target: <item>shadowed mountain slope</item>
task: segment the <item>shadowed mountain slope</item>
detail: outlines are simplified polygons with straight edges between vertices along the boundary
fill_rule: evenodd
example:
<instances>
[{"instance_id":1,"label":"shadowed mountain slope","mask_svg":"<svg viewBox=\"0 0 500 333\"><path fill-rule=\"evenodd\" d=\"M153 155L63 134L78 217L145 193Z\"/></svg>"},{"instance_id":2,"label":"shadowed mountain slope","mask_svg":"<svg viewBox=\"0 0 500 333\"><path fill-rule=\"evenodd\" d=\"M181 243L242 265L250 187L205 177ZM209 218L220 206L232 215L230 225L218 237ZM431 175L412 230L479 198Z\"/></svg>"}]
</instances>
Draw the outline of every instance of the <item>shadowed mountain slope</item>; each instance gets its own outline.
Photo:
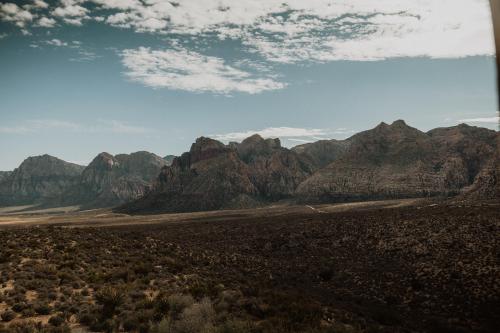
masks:
<instances>
[{"instance_id":1,"label":"shadowed mountain slope","mask_svg":"<svg viewBox=\"0 0 500 333\"><path fill-rule=\"evenodd\" d=\"M170 167L163 168L153 190L144 197L117 210L125 212L169 212L192 211L255 207L263 203L290 197L299 183L312 173L313 169L309 161L302 158L297 154L281 146L279 140L275 139L266 140L256 135L245 140L240 144L225 145L218 141L204 137L198 138L192 146L190 151L175 159Z\"/></svg>"},{"instance_id":2,"label":"shadowed mountain slope","mask_svg":"<svg viewBox=\"0 0 500 333\"><path fill-rule=\"evenodd\" d=\"M348 139L351 143L345 154L304 181L298 188L296 194L299 199L310 202L323 201L334 201L408 197L443 196L455 195L474 182L475 178L493 155L496 146L495 131L465 125L436 129L425 133L409 126L400 119L390 125L383 123L371 130L359 133Z\"/></svg>"}]
</instances>

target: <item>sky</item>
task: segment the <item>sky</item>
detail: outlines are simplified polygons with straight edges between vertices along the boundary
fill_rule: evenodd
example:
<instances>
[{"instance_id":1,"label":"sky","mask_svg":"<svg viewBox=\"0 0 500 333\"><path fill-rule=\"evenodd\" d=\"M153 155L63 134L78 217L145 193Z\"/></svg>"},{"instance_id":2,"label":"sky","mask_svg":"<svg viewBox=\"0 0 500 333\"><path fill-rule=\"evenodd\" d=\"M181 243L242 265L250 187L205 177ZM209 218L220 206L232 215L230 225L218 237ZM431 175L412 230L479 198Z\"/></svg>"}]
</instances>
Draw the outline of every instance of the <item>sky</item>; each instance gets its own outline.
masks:
<instances>
[{"instance_id":1,"label":"sky","mask_svg":"<svg viewBox=\"0 0 500 333\"><path fill-rule=\"evenodd\" d=\"M410 125L425 131L461 123L496 129L498 124L496 96L493 35L488 0L182 0L28 0L24 1L0 1L0 170L13 170L27 157L46 153L85 166L102 150L113 154L147 150L162 156L186 152L197 137L208 136L225 142L239 141L255 133L268 137L279 137L286 147L322 139L342 139L385 122L403 119Z\"/></svg>"}]
</instances>

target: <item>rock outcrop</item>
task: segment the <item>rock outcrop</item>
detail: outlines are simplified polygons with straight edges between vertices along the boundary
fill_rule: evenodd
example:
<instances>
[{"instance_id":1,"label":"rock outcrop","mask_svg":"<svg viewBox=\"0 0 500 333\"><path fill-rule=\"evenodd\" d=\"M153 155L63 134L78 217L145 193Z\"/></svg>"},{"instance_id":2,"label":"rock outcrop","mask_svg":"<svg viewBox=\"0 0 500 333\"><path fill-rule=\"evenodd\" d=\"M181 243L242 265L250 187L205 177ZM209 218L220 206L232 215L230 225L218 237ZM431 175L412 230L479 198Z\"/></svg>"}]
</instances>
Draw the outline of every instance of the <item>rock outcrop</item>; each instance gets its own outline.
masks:
<instances>
[{"instance_id":1,"label":"rock outcrop","mask_svg":"<svg viewBox=\"0 0 500 333\"><path fill-rule=\"evenodd\" d=\"M255 204L255 198L257 194L257 190L250 180L250 172L248 166L239 159L236 151L215 140L209 138L201 137L192 145L190 151L174 159L172 165L163 168L153 190L145 196L136 201L121 207L118 211L135 212L171 212L190 211L213 210L234 207L238 209L242 203L246 206Z\"/></svg>"},{"instance_id":2,"label":"rock outcrop","mask_svg":"<svg viewBox=\"0 0 500 333\"><path fill-rule=\"evenodd\" d=\"M239 157L242 161L248 165L250 174L250 178L252 182L259 191L259 196L266 200L274 201L290 197L294 194L295 190L298 185L315 171L314 165L309 158L301 156L295 152L282 147L279 139L264 139L258 135L253 135L235 146Z\"/></svg>"},{"instance_id":3,"label":"rock outcrop","mask_svg":"<svg viewBox=\"0 0 500 333\"><path fill-rule=\"evenodd\" d=\"M12 171L0 171L0 183L5 179L7 179L12 173Z\"/></svg>"},{"instance_id":4,"label":"rock outcrop","mask_svg":"<svg viewBox=\"0 0 500 333\"><path fill-rule=\"evenodd\" d=\"M0 205L4 206L11 205L38 204L52 202L59 202L63 193L77 184L85 167L75 164L66 162L50 155L43 155L28 158L22 162L22 164L0 182Z\"/></svg>"},{"instance_id":5,"label":"rock outcrop","mask_svg":"<svg viewBox=\"0 0 500 333\"><path fill-rule=\"evenodd\" d=\"M400 120L390 125L383 123L371 130L359 133L348 139L349 147L343 155L326 167L320 170L299 185L296 194L299 199L310 202L356 200L391 198L437 196L449 196L458 194L465 188L471 184L495 151L495 131L463 125L448 128L436 129L426 133L410 127Z\"/></svg>"},{"instance_id":6,"label":"rock outcrop","mask_svg":"<svg viewBox=\"0 0 500 333\"><path fill-rule=\"evenodd\" d=\"M166 161L166 165L169 166L173 163L173 160L177 157L174 155L168 155L162 158Z\"/></svg>"},{"instance_id":7,"label":"rock outcrop","mask_svg":"<svg viewBox=\"0 0 500 333\"><path fill-rule=\"evenodd\" d=\"M76 204L81 205L85 208L106 207L118 205L138 198L142 196L149 190L151 185L167 162L157 155L143 151L130 154L121 154L114 156L105 152L99 154L85 169L82 173L78 183L65 195L66 203Z\"/></svg>"},{"instance_id":8,"label":"rock outcrop","mask_svg":"<svg viewBox=\"0 0 500 333\"><path fill-rule=\"evenodd\" d=\"M250 208L292 196L299 183L305 179L312 173L313 169L311 164L294 152L282 147L278 139L264 139L257 134L239 144L233 143L226 145L220 142L209 138L201 137L191 147L190 151L175 159L170 167L163 168L153 190L144 197L120 208L117 211L130 212L174 212L212 210L234 208Z\"/></svg>"},{"instance_id":9,"label":"rock outcrop","mask_svg":"<svg viewBox=\"0 0 500 333\"><path fill-rule=\"evenodd\" d=\"M500 133L497 133L496 138L496 149L495 153L491 159L487 161L475 178L473 184L465 190L460 199L473 200L500 200Z\"/></svg>"},{"instance_id":10,"label":"rock outcrop","mask_svg":"<svg viewBox=\"0 0 500 333\"><path fill-rule=\"evenodd\" d=\"M347 152L350 144L350 140L321 140L311 143L303 144L292 148L292 152L293 151L300 155L308 158L313 164L317 168L323 168L337 159Z\"/></svg>"}]
</instances>

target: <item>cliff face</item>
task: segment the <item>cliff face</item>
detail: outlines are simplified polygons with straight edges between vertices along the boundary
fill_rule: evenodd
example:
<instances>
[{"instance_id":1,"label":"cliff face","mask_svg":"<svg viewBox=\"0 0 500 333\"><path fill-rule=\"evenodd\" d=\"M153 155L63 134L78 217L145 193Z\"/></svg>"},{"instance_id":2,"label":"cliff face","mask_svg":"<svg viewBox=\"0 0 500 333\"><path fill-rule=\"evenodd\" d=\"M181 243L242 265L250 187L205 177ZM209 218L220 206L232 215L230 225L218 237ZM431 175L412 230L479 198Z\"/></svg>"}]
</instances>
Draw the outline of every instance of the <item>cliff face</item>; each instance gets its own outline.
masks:
<instances>
[{"instance_id":1,"label":"cliff face","mask_svg":"<svg viewBox=\"0 0 500 333\"><path fill-rule=\"evenodd\" d=\"M468 190L474 183L480 193L491 193L488 189L497 183L497 160L493 159L497 145L497 132L465 125L446 128L440 128L425 133L409 126L403 121L397 121L390 125L382 123L374 129L359 133L344 141L324 141L296 147L291 150L281 147L278 139L264 139L257 135L252 136L239 143L224 144L208 138L199 138L189 152L174 160L172 165L163 169L152 191L143 198L119 208L123 212L171 212L253 207L287 198L305 202L323 202L393 198L437 196L453 196Z\"/></svg>"},{"instance_id":2,"label":"cliff face","mask_svg":"<svg viewBox=\"0 0 500 333\"><path fill-rule=\"evenodd\" d=\"M237 153L241 160L248 165L250 174L251 181L259 191L259 195L267 200L278 200L292 196L297 186L310 175L314 170L314 165L309 159L301 156L293 151L281 147L280 139L269 139L265 140L257 134L242 141L242 143L236 146Z\"/></svg>"},{"instance_id":3,"label":"cliff face","mask_svg":"<svg viewBox=\"0 0 500 333\"><path fill-rule=\"evenodd\" d=\"M166 161L166 165L169 166L173 163L173 160L177 157L174 155L168 155L162 158Z\"/></svg>"},{"instance_id":4,"label":"cliff face","mask_svg":"<svg viewBox=\"0 0 500 333\"><path fill-rule=\"evenodd\" d=\"M0 171L0 183L2 182L9 177L12 173L12 171Z\"/></svg>"},{"instance_id":5,"label":"cliff face","mask_svg":"<svg viewBox=\"0 0 500 333\"><path fill-rule=\"evenodd\" d=\"M59 201L62 194L77 183L84 168L85 167L63 161L49 155L30 157L23 161L21 165L11 173L6 175L0 183L0 205L16 205L40 203L55 201Z\"/></svg>"},{"instance_id":6,"label":"cliff face","mask_svg":"<svg viewBox=\"0 0 500 333\"><path fill-rule=\"evenodd\" d=\"M101 153L88 165L82 173L78 183L66 194L66 199L68 203L80 204L86 207L99 207L112 206L136 199L144 195L149 189L152 183L159 173L161 168L168 163L160 157L148 152L143 151L130 154L121 154L114 156L107 153Z\"/></svg>"},{"instance_id":7,"label":"cliff face","mask_svg":"<svg viewBox=\"0 0 500 333\"><path fill-rule=\"evenodd\" d=\"M471 184L493 154L495 147L495 132L465 125L442 129L438 129L425 133L408 126L402 121L397 121L390 125L382 123L374 129L357 134L350 138L349 148L342 156L301 183L296 192L298 198L307 201L334 201L364 199L415 197L441 195L445 196L458 194L467 186Z\"/></svg>"},{"instance_id":8,"label":"cliff face","mask_svg":"<svg viewBox=\"0 0 500 333\"><path fill-rule=\"evenodd\" d=\"M238 143L225 144L202 136L191 147L190 151L174 158L171 163L163 158L147 152L113 155L101 152L86 168L46 155L28 158L13 172L0 174L0 205L42 204L46 206L67 205L80 205L83 209L123 205L117 210L123 212L176 212L256 207L285 199L300 202L328 202L393 198L460 195L464 199L488 199L499 198L500 163L499 158L500 140L498 132L465 125L435 129L425 133L407 125L401 120L390 125L382 123L373 129L359 133L343 141L326 140L289 149L283 148L278 139L264 139L256 134Z\"/></svg>"},{"instance_id":9,"label":"cliff face","mask_svg":"<svg viewBox=\"0 0 500 333\"><path fill-rule=\"evenodd\" d=\"M326 166L345 154L350 145L350 140L322 140L301 145L292 148L292 150L301 156L308 158L315 167L316 168L322 168Z\"/></svg>"},{"instance_id":10,"label":"cliff face","mask_svg":"<svg viewBox=\"0 0 500 333\"><path fill-rule=\"evenodd\" d=\"M495 140L496 140L496 150L492 157L486 161L475 178L473 184L465 190L463 194L460 198L462 199L475 200L500 200L500 133L497 133Z\"/></svg>"},{"instance_id":11,"label":"cliff face","mask_svg":"<svg viewBox=\"0 0 500 333\"><path fill-rule=\"evenodd\" d=\"M191 147L190 151L175 159L171 166L163 167L153 190L144 197L123 207L124 211L133 212L139 211L154 212L160 211L167 212L211 210L253 205L257 190L249 179L249 170L246 164L239 159L235 150L227 147L219 142L208 138L200 137Z\"/></svg>"},{"instance_id":12,"label":"cliff face","mask_svg":"<svg viewBox=\"0 0 500 333\"><path fill-rule=\"evenodd\" d=\"M312 173L313 168L309 161L302 158L292 151L281 147L279 140L275 139L264 140L261 136L255 135L245 140L240 144L233 143L227 146L215 140L202 137L196 140L189 152L175 159L170 167L163 168L153 190L144 197L132 203L123 206L119 211L132 212L169 212L211 210L230 208L246 208L253 207L269 202L292 196L298 184Z\"/></svg>"}]
</instances>

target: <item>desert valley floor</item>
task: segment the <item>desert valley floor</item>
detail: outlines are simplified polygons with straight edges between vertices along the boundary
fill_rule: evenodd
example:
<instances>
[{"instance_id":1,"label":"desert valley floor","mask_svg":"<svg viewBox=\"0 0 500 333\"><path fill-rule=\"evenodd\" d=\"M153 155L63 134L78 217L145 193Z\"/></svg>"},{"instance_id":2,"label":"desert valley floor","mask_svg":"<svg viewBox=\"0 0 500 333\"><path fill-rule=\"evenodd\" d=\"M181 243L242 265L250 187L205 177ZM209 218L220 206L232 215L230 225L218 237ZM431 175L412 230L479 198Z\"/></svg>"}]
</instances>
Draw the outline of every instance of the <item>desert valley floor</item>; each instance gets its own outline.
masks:
<instances>
[{"instance_id":1,"label":"desert valley floor","mask_svg":"<svg viewBox=\"0 0 500 333\"><path fill-rule=\"evenodd\" d=\"M376 202L305 206L278 206L250 210L135 216L115 214L109 210L73 211L71 207L59 210L21 211L2 209L0 215L0 331L32 332L36 329L49 332L100 332L104 331L165 332L496 332L500 324L500 236L500 203L491 202L479 203L448 202L408 199Z\"/></svg>"}]
</instances>

